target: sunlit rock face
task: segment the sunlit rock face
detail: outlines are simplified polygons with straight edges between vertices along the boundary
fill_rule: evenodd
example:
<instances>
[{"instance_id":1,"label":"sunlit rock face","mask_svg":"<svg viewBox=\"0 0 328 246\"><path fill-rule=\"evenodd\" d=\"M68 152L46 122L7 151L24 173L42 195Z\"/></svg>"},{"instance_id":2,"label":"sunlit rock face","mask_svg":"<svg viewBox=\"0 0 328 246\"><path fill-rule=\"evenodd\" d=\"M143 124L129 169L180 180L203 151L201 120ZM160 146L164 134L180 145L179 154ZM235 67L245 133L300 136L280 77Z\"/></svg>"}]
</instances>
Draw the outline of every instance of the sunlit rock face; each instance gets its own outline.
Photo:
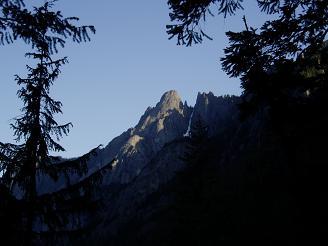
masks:
<instances>
[{"instance_id":1,"label":"sunlit rock face","mask_svg":"<svg viewBox=\"0 0 328 246\"><path fill-rule=\"evenodd\" d=\"M180 97L176 91L167 91L162 97L160 101L156 106L152 108L148 108L133 131L133 134L137 134L143 137L151 142L146 142L151 145L153 151L159 151L164 144L182 135L184 130L187 126L189 117L191 110L188 106L183 105Z\"/></svg>"},{"instance_id":2,"label":"sunlit rock face","mask_svg":"<svg viewBox=\"0 0 328 246\"><path fill-rule=\"evenodd\" d=\"M188 126L188 122L191 114L192 108L182 103L181 99L177 92L173 90L165 93L155 107L148 107L144 114L136 126L116 138L106 146L92 162L92 167L99 166L115 158L118 159L112 172L105 177L105 183L110 184L115 183L126 184L139 175L149 161L162 149L164 145L178 138L182 137Z\"/></svg>"},{"instance_id":3,"label":"sunlit rock face","mask_svg":"<svg viewBox=\"0 0 328 246\"><path fill-rule=\"evenodd\" d=\"M123 185L134 185L135 180L146 177L149 173L149 170L153 170L151 178L144 183L151 182L143 188L139 187L139 191L146 190L155 190L151 187L158 187L161 182L169 179L174 175L173 171L183 167L181 163L177 165L177 159L182 156L184 152L183 148L178 143L184 139L189 134L186 134L198 119L208 128L208 134L211 136L223 131L229 124L237 118L237 107L238 97L218 97L213 95L213 93L198 93L197 99L194 108L190 107L185 103L183 104L180 97L176 91L172 90L165 93L155 107L148 107L136 126L129 129L125 132L111 141L105 148L98 152L98 156L90 161L89 166L92 171L109 162L115 158L116 160L112 171L104 178L104 186ZM173 143L178 146L175 151L165 152L168 148L166 145ZM157 164L159 167L152 167Z\"/></svg>"},{"instance_id":4,"label":"sunlit rock face","mask_svg":"<svg viewBox=\"0 0 328 246\"><path fill-rule=\"evenodd\" d=\"M187 103L183 103L180 97L176 91L172 90L165 93L155 107L148 107L136 126L129 129L114 139L103 149L99 152L98 156L91 160L89 164L90 170L94 170L116 158L117 160L113 169L105 178L105 184L107 185L115 183L120 184L127 184L139 175L146 166L157 154L165 145L175 140L183 138L188 130L194 125L197 120L201 120L204 125L208 127L208 132L210 136L222 131L230 124L226 123L237 117L236 116L237 109L236 104L238 97L218 97L213 95L213 93L198 93L197 99L194 108L188 106Z\"/></svg>"}]
</instances>

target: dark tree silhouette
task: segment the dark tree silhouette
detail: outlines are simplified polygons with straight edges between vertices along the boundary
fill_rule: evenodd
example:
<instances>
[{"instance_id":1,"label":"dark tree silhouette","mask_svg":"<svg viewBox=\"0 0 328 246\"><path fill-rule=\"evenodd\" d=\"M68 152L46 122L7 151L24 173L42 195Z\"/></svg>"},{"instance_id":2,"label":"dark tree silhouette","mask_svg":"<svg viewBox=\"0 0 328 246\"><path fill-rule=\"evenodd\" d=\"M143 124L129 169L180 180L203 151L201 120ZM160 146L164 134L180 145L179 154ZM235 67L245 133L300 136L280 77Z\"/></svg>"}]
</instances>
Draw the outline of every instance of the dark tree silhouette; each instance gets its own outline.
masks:
<instances>
[{"instance_id":1,"label":"dark tree silhouette","mask_svg":"<svg viewBox=\"0 0 328 246\"><path fill-rule=\"evenodd\" d=\"M258 105L269 93L269 91L276 91L275 85L283 86L280 91L286 90L286 86L277 82L272 85L265 82L267 77L286 64L286 68L294 62L297 57L303 57L307 54L318 52L323 46L328 32L328 1L306 0L257 0L259 10L270 15L275 14L275 19L267 21L258 29L249 27L244 17L245 26L245 30L240 32L227 32L230 44L224 51L226 56L221 59L223 68L231 77L240 77L242 82L244 104L243 108L252 108L252 105ZM217 11L225 16L234 14L237 10L242 9L242 0L200 0L196 1L192 0L172 0L168 1L171 11L170 16L173 24L167 26L167 32L171 38L176 37L179 45L181 44L189 46L193 44L200 43L204 37L208 37L201 28L200 22L205 21L208 15L212 15L213 11ZM304 92L310 88L304 88Z\"/></svg>"},{"instance_id":2,"label":"dark tree silhouette","mask_svg":"<svg viewBox=\"0 0 328 246\"><path fill-rule=\"evenodd\" d=\"M327 33L327 1L305 0L257 0L260 11L270 14L274 14L278 15L278 19L271 21L267 21L262 27L261 35L266 46L271 48L266 51L266 53L285 57L303 50L309 46L313 46L320 45ZM225 16L232 15L238 10L242 9L243 0L168 0L171 12L170 17L173 24L167 26L167 31L171 38L176 37L179 44L188 45L201 42L203 38L208 36L203 32L200 23L205 21L208 15L213 15L214 11ZM272 47L273 42L276 46Z\"/></svg>"},{"instance_id":3,"label":"dark tree silhouette","mask_svg":"<svg viewBox=\"0 0 328 246\"><path fill-rule=\"evenodd\" d=\"M64 160L50 156L50 151L60 152L65 150L58 142L63 135L68 135L71 123L59 125L54 118L54 114L61 113L62 102L54 100L50 95L50 88L59 75L61 66L67 63L67 58L54 59L54 54L58 52L58 47L64 47L67 39L80 43L90 40L89 33L95 33L95 28L91 26L77 26L73 23L79 19L75 17L64 18L59 11L57 12L50 10L55 1L48 1L40 7L34 7L32 11L25 8L22 1L1 1L2 14L0 25L0 40L2 44L10 43L19 38L32 46L32 51L25 54L34 61L34 66L27 65L28 74L26 79L16 75L16 82L21 87L18 91L18 97L23 101L22 116L18 117L12 126L18 144L0 143L0 180L1 196L5 197L1 204L1 220L6 214L8 225L3 225L15 230L10 232L11 236L16 235L11 240L18 244L31 245L46 235L50 238L57 234L80 229L86 225L83 221L79 221L80 213L88 209L92 204L92 191L100 182L105 171L111 168L111 162L92 174L88 172L87 162L90 157L97 153L97 147L82 157L72 160ZM63 182L66 179L67 186L59 190L50 190L51 193L42 194L38 193L38 178ZM12 214L12 219L7 215Z\"/></svg>"},{"instance_id":4,"label":"dark tree silhouette","mask_svg":"<svg viewBox=\"0 0 328 246\"><path fill-rule=\"evenodd\" d=\"M191 126L190 132L188 136L189 140L186 146L186 150L184 154L181 158L187 165L191 165L192 166L196 165L201 161L200 159L204 151L203 147L208 139L208 128L204 123L200 115L195 115L196 118L194 123Z\"/></svg>"},{"instance_id":5,"label":"dark tree silhouette","mask_svg":"<svg viewBox=\"0 0 328 246\"><path fill-rule=\"evenodd\" d=\"M229 76L241 78L242 94L240 107L242 115L246 120L240 124L249 135L242 142L233 144L234 148L246 148L240 151L236 150L231 151L233 157L227 157L219 162L228 161L228 180L223 172L219 174L228 186L222 186L222 194L227 193L229 197L222 199L232 209L233 217L227 218L225 226L232 237L255 239L287 239L296 242L307 240L319 240L326 241L325 230L327 226L327 180L325 176L327 172L326 144L328 133L328 116L326 106L328 102L328 55L327 40L328 28L328 1L320 0L257 0L259 10L271 16L273 20L268 20L259 28L251 27L244 16L243 21L246 28L240 32L227 32L230 44L224 49L225 55L221 60L223 69ZM190 46L199 43L208 35L203 32L200 23L217 8L218 12L225 16L233 14L243 6L241 0L169 0L172 24L167 26L167 32L171 38L177 38L179 44ZM249 123L257 125L257 129L251 132ZM253 143L258 139L262 139L259 145ZM241 217L246 220L242 221L236 217ZM248 191L252 194L249 200ZM229 228L229 222L234 226ZM255 150L254 156L250 154ZM230 192L232 200L229 201ZM230 184L229 179L233 180Z\"/></svg>"},{"instance_id":6,"label":"dark tree silhouette","mask_svg":"<svg viewBox=\"0 0 328 246\"><path fill-rule=\"evenodd\" d=\"M208 14L214 16L210 8L212 4L216 4L219 15L220 14L224 14L225 17L228 14L232 14L238 9L242 8L242 0L169 0L168 2L171 11L170 16L171 21L176 23L171 25L167 25L167 32L170 36L170 39L177 36L178 44L190 46L194 43L201 43L204 37L211 39L202 29L200 25L201 22L206 20Z\"/></svg>"}]
</instances>

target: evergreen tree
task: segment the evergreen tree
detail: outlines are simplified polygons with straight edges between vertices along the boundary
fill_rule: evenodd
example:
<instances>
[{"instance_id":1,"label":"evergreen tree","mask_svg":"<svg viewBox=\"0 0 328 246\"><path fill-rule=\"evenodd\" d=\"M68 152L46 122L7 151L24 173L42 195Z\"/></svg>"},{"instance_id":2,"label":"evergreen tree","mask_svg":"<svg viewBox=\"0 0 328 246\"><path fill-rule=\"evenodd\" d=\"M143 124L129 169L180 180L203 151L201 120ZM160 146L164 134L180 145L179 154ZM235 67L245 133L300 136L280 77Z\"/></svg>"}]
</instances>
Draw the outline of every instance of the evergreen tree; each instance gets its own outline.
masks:
<instances>
[{"instance_id":1,"label":"evergreen tree","mask_svg":"<svg viewBox=\"0 0 328 246\"><path fill-rule=\"evenodd\" d=\"M5 237L16 235L11 239L18 244L31 245L47 236L52 241L58 234L81 229L86 226L81 217L80 213L90 208L94 189L100 182L105 171L111 168L111 162L92 174L88 172L87 162L91 155L96 154L98 147L81 157L73 160L63 160L51 156L50 151L59 152L65 150L58 142L60 138L69 133L71 123L59 125L54 118L54 114L61 113L62 102L54 100L50 95L50 89L60 73L61 66L67 63L67 58L54 59L54 54L58 52L58 47L64 47L67 38L77 42L90 41L89 33L95 33L94 26L77 26L73 23L79 19L75 17L64 18L59 11L57 12L50 10L55 1L46 1L44 5L35 8L31 11L25 8L21 1L1 1L2 15L0 25L0 41L9 43L18 38L22 39L27 43L32 45L32 52L27 52L26 56L34 60L36 65L27 67L28 73L26 79L16 75L16 82L21 87L18 91L18 97L23 101L22 116L18 117L12 126L18 144L0 143L0 182L1 194L4 198L1 202L1 220L6 213L16 218L7 225L3 225L15 230ZM38 194L38 178L51 179L55 181L66 179L67 186L63 189L44 194ZM81 181L72 182L71 177Z\"/></svg>"},{"instance_id":2,"label":"evergreen tree","mask_svg":"<svg viewBox=\"0 0 328 246\"><path fill-rule=\"evenodd\" d=\"M200 159L203 154L204 150L204 148L208 139L208 128L204 123L200 115L194 115L196 116L196 120L195 121L191 126L190 132L189 133L188 140L189 140L186 146L186 150L184 154L181 158L187 165L194 166L198 164L201 160L202 159Z\"/></svg>"},{"instance_id":3,"label":"evergreen tree","mask_svg":"<svg viewBox=\"0 0 328 246\"><path fill-rule=\"evenodd\" d=\"M243 18L245 29L240 32L227 32L230 44L224 51L226 56L221 59L223 69L229 76L241 78L242 94L241 113L249 119L242 124L248 132L247 122L254 124L261 122L264 135L259 128L250 134L244 145L234 144L237 159L230 158L228 178L234 177L232 183L226 181L228 186L222 188L222 193L232 194L233 200L229 201L229 197L222 199L232 210L233 218L227 218L225 225L233 237L245 238L242 232L253 241L260 238L273 240L286 239L294 241L315 240L326 241L325 228L327 228L327 185L326 144L328 133L328 116L326 106L328 102L327 38L328 30L328 1L320 0L257 0L259 10L272 16L272 20L268 20L259 28L253 28L247 22L246 17ZM176 37L179 44L190 45L201 42L207 35L202 31L200 23L218 6L218 12L227 16L242 8L242 0L169 0L172 24L167 26L167 31L171 38ZM257 146L251 143L258 137L264 138ZM245 151L238 151L239 147L246 147ZM229 222L234 226L229 229ZM252 155L252 149L257 151ZM243 218L243 221L239 220L238 216ZM248 117L255 113L255 117ZM227 174L221 173L223 178ZM255 231L257 235L251 235Z\"/></svg>"},{"instance_id":4,"label":"evergreen tree","mask_svg":"<svg viewBox=\"0 0 328 246\"><path fill-rule=\"evenodd\" d=\"M324 42L328 32L328 1L306 0L257 0L260 11L273 15L275 19L267 21L258 29L249 26L244 16L245 30L240 32L227 32L230 44L224 51L226 56L221 59L223 68L229 76L241 78L243 93L243 100L242 109L248 112L257 111L259 105L267 105L280 100L279 96L285 97L287 90L289 97L295 89L298 94L305 93L314 85L312 83L305 86L301 82L297 82L300 77L297 73L292 74L298 76L289 83L287 79L282 81L272 79L272 74L289 75L289 71L293 71L296 66L302 65L301 63L295 64L295 60L312 53L316 53L324 46ZM207 16L212 14L216 6L219 14L230 15L242 9L242 0L172 0L168 1L171 10L170 17L173 24L167 26L167 32L171 38L177 37L178 43L189 46L193 44L202 42L203 38L209 36L201 29L201 22L206 20Z\"/></svg>"},{"instance_id":5,"label":"evergreen tree","mask_svg":"<svg viewBox=\"0 0 328 246\"><path fill-rule=\"evenodd\" d=\"M18 36L14 36L13 33L12 27L13 27L12 23L17 23L21 21L24 21L22 17L23 17L25 9L24 10L25 5L24 0L0 0L0 45L8 44L13 42ZM25 38L22 39L26 42L28 42L29 41ZM10 17L15 16L15 19ZM26 33L27 37L30 34Z\"/></svg>"}]
</instances>

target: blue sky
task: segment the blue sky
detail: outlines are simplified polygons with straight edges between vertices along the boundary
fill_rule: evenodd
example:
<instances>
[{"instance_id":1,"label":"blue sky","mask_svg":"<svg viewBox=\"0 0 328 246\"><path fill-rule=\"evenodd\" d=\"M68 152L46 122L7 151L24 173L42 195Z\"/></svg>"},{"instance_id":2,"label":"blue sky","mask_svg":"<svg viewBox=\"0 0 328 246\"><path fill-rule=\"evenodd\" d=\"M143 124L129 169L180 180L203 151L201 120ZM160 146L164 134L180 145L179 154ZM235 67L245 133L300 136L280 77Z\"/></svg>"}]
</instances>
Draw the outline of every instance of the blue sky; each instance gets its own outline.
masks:
<instances>
[{"instance_id":1,"label":"blue sky","mask_svg":"<svg viewBox=\"0 0 328 246\"><path fill-rule=\"evenodd\" d=\"M140 117L148 106L154 106L165 91L173 89L177 90L182 98L190 105L194 104L198 92L205 92L212 91L215 95L233 94L237 95L241 92L238 80L229 78L221 69L219 60L223 55L223 49L227 44L227 39L224 34L227 30L239 31L243 25L241 13L225 19L221 16L209 18L205 25L208 34L213 37L214 41L206 40L203 44L190 47L176 46L176 40L168 40L165 27L169 22L167 0L115 0L69 0L62 0L57 3L55 8L61 10L65 16L77 16L81 19L80 24L93 24L98 31L90 43L80 44L68 43L65 49L60 50L59 56L68 56L70 63L62 68L62 73L52 89L52 96L63 103L63 115L56 117L60 123L72 122L74 126L70 134L60 142L68 151L59 154L66 157L77 156L100 144L106 145L111 139L137 123ZM14 117L20 114L21 103L16 96L17 87L14 80L14 75L19 73L22 77L26 74L25 65L30 61L24 57L24 53L29 51L29 47L21 42L17 42L11 45L0 46L1 57L0 96L0 142L13 142L13 136L9 125ZM250 25L258 26L264 21L265 16L259 14L254 0L245 4L245 13ZM36 4L44 1L34 0Z\"/></svg>"}]
</instances>

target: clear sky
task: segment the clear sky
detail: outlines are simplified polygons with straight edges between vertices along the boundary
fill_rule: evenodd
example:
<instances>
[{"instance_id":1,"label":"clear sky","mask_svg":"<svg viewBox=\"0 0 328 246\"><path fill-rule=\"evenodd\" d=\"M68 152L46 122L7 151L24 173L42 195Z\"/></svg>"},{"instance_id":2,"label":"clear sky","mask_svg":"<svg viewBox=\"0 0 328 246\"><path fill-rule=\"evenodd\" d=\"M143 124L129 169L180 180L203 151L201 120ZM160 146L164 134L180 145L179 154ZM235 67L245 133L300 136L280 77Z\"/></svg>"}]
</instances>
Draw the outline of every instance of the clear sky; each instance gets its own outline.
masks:
<instances>
[{"instance_id":1,"label":"clear sky","mask_svg":"<svg viewBox=\"0 0 328 246\"><path fill-rule=\"evenodd\" d=\"M190 47L176 46L176 40L168 40L165 27L169 22L169 11L166 0L69 0L61 0L56 4L56 8L62 11L65 16L77 16L81 19L80 24L93 24L98 31L90 43L82 44L68 44L65 49L61 49L59 55L68 57L70 63L62 68L62 74L53 87L52 94L55 99L62 101L64 115L56 117L60 123L72 122L74 127L68 136L60 142L68 151L59 154L66 157L77 156L100 144L106 145L111 139L136 124L147 107L155 105L165 91L173 89L177 90L182 98L190 105L194 104L198 92L206 92L211 91L217 95L232 94L239 95L241 91L238 80L229 78L221 69L219 60L223 55L223 49L227 44L227 39L224 34L227 30L240 31L243 25L241 13L225 19L221 16L209 18L206 24L207 33L215 39L213 41L207 40L200 45ZM21 42L17 42L11 45L0 46L1 61L0 82L0 142L13 142L13 135L9 125L14 117L20 114L21 104L16 95L17 87L14 80L14 75L18 74L23 77L26 73L25 66L29 61L24 57L24 53L29 51L29 47ZM245 13L250 25L259 26L266 16L260 15L254 0L245 3ZM34 0L36 4L44 1Z\"/></svg>"}]
</instances>

